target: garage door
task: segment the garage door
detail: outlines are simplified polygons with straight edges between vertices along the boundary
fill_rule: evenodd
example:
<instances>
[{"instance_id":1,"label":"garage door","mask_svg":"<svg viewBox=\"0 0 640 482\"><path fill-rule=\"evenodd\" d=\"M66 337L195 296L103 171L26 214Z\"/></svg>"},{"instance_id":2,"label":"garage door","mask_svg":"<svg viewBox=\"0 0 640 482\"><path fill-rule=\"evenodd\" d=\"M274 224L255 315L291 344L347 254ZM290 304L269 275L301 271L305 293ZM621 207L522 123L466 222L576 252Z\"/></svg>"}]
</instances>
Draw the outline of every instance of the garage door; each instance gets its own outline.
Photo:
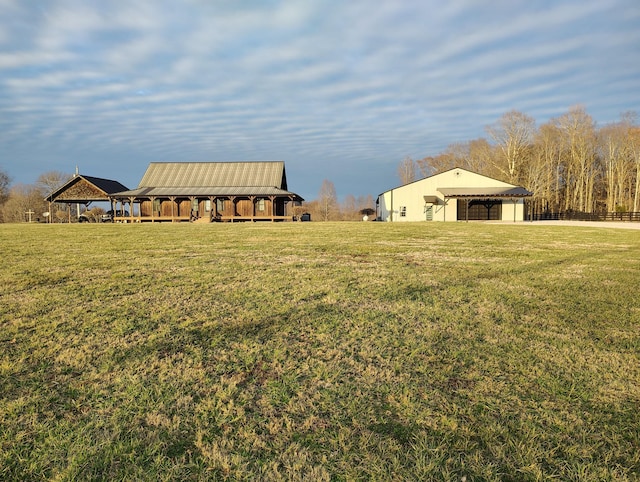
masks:
<instances>
[{"instance_id":1,"label":"garage door","mask_svg":"<svg viewBox=\"0 0 640 482\"><path fill-rule=\"evenodd\" d=\"M502 220L502 214L501 209L502 207L502 200L474 200L468 201L464 199L458 199L457 204L457 220Z\"/></svg>"}]
</instances>

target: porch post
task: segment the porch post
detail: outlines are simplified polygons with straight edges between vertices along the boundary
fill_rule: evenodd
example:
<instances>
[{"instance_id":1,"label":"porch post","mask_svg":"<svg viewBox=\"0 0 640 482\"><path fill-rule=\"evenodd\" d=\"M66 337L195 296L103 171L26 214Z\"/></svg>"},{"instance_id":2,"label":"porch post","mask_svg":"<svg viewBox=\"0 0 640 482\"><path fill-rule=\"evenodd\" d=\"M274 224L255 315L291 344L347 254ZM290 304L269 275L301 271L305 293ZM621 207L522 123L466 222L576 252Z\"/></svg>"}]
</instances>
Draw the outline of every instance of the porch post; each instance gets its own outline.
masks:
<instances>
[{"instance_id":1,"label":"porch post","mask_svg":"<svg viewBox=\"0 0 640 482\"><path fill-rule=\"evenodd\" d=\"M234 218L236 217L236 204L235 199L236 201L236 196L230 196L230 201L232 208L231 222L234 222Z\"/></svg>"},{"instance_id":2,"label":"porch post","mask_svg":"<svg viewBox=\"0 0 640 482\"><path fill-rule=\"evenodd\" d=\"M198 210L196 210L196 215L194 216L193 202L195 198L194 196L189 196L190 206L189 220L191 221L195 219L193 218L197 218L198 212Z\"/></svg>"},{"instance_id":3,"label":"porch post","mask_svg":"<svg viewBox=\"0 0 640 482\"><path fill-rule=\"evenodd\" d=\"M213 221L214 218L217 217L217 206L216 197L214 196L208 196L209 200L211 204L210 217L210 221Z\"/></svg>"},{"instance_id":4,"label":"porch post","mask_svg":"<svg viewBox=\"0 0 640 482\"><path fill-rule=\"evenodd\" d=\"M273 223L275 220L275 214L276 206L275 202L276 196L269 196L269 198L271 202L271 219Z\"/></svg>"},{"instance_id":5,"label":"porch post","mask_svg":"<svg viewBox=\"0 0 640 482\"><path fill-rule=\"evenodd\" d=\"M129 198L130 204L130 214L131 222L133 222L134 212L134 207L135 197L131 197Z\"/></svg>"}]
</instances>

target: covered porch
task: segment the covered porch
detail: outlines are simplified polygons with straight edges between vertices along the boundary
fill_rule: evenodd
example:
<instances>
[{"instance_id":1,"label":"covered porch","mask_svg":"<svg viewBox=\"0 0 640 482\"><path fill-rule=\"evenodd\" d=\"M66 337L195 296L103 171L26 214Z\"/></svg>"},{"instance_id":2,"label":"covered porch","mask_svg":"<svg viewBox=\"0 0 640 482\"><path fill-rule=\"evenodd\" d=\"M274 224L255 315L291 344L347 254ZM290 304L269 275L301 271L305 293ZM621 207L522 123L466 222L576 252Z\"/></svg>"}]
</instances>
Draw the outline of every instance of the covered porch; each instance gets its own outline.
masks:
<instances>
[{"instance_id":1,"label":"covered porch","mask_svg":"<svg viewBox=\"0 0 640 482\"><path fill-rule=\"evenodd\" d=\"M444 210L450 201L456 200L456 221L480 221L498 220L515 222L524 220L524 199L533 194L522 187L476 187L472 188L440 188L436 189L444 196ZM508 205L509 209L505 209Z\"/></svg>"},{"instance_id":2,"label":"covered porch","mask_svg":"<svg viewBox=\"0 0 640 482\"><path fill-rule=\"evenodd\" d=\"M114 222L201 222L293 221L293 206L302 200L298 196L292 193L280 194L261 194L241 195L229 194L191 195L158 193L160 192L120 193L111 197L111 201L114 212L128 212L130 216L114 216Z\"/></svg>"}]
</instances>

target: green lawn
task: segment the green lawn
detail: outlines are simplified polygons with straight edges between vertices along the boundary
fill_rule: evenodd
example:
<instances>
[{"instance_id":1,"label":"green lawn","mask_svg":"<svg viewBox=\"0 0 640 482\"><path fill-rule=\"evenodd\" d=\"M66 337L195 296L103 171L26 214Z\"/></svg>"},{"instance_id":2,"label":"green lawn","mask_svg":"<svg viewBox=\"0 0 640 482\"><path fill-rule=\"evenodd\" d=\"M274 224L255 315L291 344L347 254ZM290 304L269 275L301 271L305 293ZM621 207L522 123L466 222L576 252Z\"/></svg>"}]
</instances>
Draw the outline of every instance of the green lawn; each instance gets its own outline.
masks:
<instances>
[{"instance_id":1,"label":"green lawn","mask_svg":"<svg viewBox=\"0 0 640 482\"><path fill-rule=\"evenodd\" d=\"M640 480L640 232L602 228L468 223L249 223L202 225L0 225L0 480L462 480Z\"/></svg>"}]
</instances>

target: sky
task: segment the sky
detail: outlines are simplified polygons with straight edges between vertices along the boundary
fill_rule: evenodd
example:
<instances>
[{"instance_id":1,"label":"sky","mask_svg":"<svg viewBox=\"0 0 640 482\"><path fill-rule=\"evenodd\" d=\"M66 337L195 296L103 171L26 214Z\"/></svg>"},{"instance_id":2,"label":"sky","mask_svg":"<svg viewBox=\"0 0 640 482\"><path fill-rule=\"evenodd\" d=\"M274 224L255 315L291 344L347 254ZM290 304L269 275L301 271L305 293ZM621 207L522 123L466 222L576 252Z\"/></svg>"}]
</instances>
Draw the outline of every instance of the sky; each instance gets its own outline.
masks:
<instances>
[{"instance_id":1,"label":"sky","mask_svg":"<svg viewBox=\"0 0 640 482\"><path fill-rule=\"evenodd\" d=\"M218 0L0 0L0 166L15 183L33 184L41 173L60 171L113 179L135 189L150 162L285 161L289 189L308 200L315 199L325 178L333 183L339 197L374 195L398 185L397 165L406 157L416 159L439 154L451 144L487 136L485 128L513 109L524 113L541 124L581 104L600 126L620 119L621 113L640 110L640 0L375 0L226 1Z\"/></svg>"}]
</instances>

